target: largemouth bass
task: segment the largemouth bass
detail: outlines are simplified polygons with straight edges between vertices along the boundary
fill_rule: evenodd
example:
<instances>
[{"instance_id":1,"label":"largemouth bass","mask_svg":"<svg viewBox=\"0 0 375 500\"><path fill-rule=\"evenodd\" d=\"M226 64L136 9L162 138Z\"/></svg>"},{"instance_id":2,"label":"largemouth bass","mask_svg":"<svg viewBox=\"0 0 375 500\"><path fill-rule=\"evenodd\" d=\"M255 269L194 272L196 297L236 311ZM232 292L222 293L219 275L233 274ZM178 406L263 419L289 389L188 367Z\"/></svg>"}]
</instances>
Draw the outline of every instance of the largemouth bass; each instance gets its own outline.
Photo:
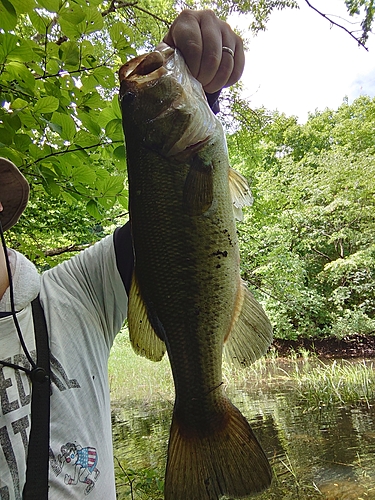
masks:
<instances>
[{"instance_id":1,"label":"largemouth bass","mask_svg":"<svg viewBox=\"0 0 375 500\"><path fill-rule=\"evenodd\" d=\"M182 57L176 50L168 49L163 52L156 51L134 59L120 69L120 94L127 155L129 190L129 208L135 259L135 266L129 298L128 324L132 345L136 352L153 360L160 360L167 349L172 370L175 388L175 401L169 441L165 481L165 500L216 500L224 495L237 499L264 490L271 483L271 470L267 459L248 422L227 397L223 387L222 366L223 345L234 363L244 367L265 353L272 339L272 328L264 312L240 278L239 255L234 213L252 201L246 180L229 167L224 131L219 121L210 110L200 85L189 73Z\"/></svg>"}]
</instances>

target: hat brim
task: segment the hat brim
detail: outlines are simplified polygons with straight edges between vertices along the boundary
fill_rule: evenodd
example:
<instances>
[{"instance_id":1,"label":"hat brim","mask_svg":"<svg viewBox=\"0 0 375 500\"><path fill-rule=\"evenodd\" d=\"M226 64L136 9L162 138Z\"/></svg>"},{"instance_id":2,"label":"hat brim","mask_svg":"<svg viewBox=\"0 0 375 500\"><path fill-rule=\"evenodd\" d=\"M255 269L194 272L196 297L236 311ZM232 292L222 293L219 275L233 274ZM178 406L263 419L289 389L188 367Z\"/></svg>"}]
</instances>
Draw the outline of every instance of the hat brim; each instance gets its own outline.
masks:
<instances>
[{"instance_id":1,"label":"hat brim","mask_svg":"<svg viewBox=\"0 0 375 500\"><path fill-rule=\"evenodd\" d=\"M0 202L3 208L0 212L0 219L4 231L11 228L16 223L23 212L27 204L29 196L29 185L26 179L14 164L10 161L4 158L0 158Z\"/></svg>"}]
</instances>

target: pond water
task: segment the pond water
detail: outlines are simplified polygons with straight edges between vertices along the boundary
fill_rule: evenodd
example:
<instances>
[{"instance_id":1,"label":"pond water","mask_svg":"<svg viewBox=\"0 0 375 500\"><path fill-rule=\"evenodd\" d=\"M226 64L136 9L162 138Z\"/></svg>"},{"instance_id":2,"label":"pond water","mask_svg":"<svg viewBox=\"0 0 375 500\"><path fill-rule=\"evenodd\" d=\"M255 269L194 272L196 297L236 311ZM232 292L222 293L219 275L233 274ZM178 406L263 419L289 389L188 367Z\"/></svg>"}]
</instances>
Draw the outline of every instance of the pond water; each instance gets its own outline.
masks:
<instances>
[{"instance_id":1,"label":"pond water","mask_svg":"<svg viewBox=\"0 0 375 500\"><path fill-rule=\"evenodd\" d=\"M263 369L261 378L255 371L235 386L230 385L227 390L230 398L248 419L272 464L274 475L273 483L270 489L256 497L260 500L273 499L281 500L316 499L339 500L375 500L375 396L357 405L329 404L313 404L302 397L300 387L288 373L297 366L279 359ZM172 397L168 399L151 398L146 400L113 401L113 428L118 499L163 499L162 486L173 401Z\"/></svg>"}]
</instances>

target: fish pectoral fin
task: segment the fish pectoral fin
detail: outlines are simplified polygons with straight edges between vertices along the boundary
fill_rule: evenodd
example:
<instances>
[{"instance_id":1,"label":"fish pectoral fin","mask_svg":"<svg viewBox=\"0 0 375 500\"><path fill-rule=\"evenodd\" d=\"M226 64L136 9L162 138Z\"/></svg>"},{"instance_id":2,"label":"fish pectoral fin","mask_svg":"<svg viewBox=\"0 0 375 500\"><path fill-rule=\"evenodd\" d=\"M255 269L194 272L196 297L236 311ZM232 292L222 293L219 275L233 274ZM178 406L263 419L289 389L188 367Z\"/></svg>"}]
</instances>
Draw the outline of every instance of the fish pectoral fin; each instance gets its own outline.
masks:
<instances>
[{"instance_id":1,"label":"fish pectoral fin","mask_svg":"<svg viewBox=\"0 0 375 500\"><path fill-rule=\"evenodd\" d=\"M231 329L225 341L224 348L224 355L226 360L242 367L248 366L265 354L272 341L272 327L270 322L262 307L241 279L236 304L233 314Z\"/></svg>"},{"instance_id":2,"label":"fish pectoral fin","mask_svg":"<svg viewBox=\"0 0 375 500\"><path fill-rule=\"evenodd\" d=\"M128 321L129 335L132 347L136 353L153 361L160 361L166 351L165 343L159 338L150 322L146 305L142 297L136 277L136 273L134 271L129 295L128 312Z\"/></svg>"},{"instance_id":3,"label":"fish pectoral fin","mask_svg":"<svg viewBox=\"0 0 375 500\"><path fill-rule=\"evenodd\" d=\"M243 216L242 209L245 206L251 206L253 202L253 198L246 178L237 171L230 167L229 172L229 184L230 192L233 204L233 208L235 217L239 220L243 220Z\"/></svg>"},{"instance_id":4,"label":"fish pectoral fin","mask_svg":"<svg viewBox=\"0 0 375 500\"><path fill-rule=\"evenodd\" d=\"M213 168L212 163L206 163L196 154L193 159L185 182L183 196L183 202L185 210L188 214L194 216L203 214L211 207L213 200Z\"/></svg>"}]
</instances>

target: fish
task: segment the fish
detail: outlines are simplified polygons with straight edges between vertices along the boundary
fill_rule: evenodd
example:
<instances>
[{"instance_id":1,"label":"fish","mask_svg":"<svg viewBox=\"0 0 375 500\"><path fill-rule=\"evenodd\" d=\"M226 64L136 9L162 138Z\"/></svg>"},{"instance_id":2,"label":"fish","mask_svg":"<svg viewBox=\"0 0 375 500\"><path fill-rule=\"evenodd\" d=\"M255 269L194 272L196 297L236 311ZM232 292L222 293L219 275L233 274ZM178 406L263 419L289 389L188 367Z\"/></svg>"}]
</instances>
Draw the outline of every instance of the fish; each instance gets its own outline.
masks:
<instances>
[{"instance_id":1,"label":"fish","mask_svg":"<svg viewBox=\"0 0 375 500\"><path fill-rule=\"evenodd\" d=\"M223 381L222 364L224 355L238 366L248 366L266 352L272 340L272 326L262 307L255 299L240 276L240 259L235 218L252 199L248 183L243 176L230 167L224 131L220 122L210 109L200 83L190 74L182 56L177 50L168 47L135 57L120 68L120 99L126 150L129 196L129 213L134 254L134 270L129 294L128 325L130 340L136 353L158 362L167 351L173 377L175 396L166 463L164 495L165 500L216 500L225 495L232 498L240 498L261 492L271 484L272 472L268 459L246 419L228 398Z\"/></svg>"}]
</instances>

